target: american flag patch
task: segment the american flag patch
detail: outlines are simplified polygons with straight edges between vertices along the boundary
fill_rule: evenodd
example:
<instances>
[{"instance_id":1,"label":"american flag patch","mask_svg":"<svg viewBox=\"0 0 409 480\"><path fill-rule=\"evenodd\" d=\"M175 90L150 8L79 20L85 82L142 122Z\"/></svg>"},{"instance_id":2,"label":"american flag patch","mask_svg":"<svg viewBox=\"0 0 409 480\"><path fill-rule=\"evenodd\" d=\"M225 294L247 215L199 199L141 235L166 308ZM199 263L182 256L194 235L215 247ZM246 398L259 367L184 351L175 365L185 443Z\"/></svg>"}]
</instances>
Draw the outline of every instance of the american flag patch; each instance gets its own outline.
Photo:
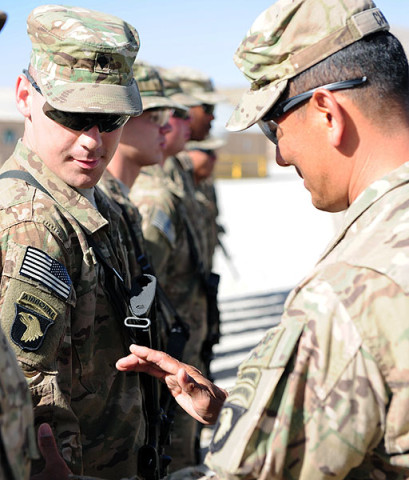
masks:
<instances>
[{"instance_id":1,"label":"american flag patch","mask_svg":"<svg viewBox=\"0 0 409 480\"><path fill-rule=\"evenodd\" d=\"M26 251L20 271L20 274L30 278L36 280L56 293L57 295L65 300L68 298L71 288L72 282L68 273L64 265L53 259L42 251L32 247L28 247Z\"/></svg>"}]
</instances>

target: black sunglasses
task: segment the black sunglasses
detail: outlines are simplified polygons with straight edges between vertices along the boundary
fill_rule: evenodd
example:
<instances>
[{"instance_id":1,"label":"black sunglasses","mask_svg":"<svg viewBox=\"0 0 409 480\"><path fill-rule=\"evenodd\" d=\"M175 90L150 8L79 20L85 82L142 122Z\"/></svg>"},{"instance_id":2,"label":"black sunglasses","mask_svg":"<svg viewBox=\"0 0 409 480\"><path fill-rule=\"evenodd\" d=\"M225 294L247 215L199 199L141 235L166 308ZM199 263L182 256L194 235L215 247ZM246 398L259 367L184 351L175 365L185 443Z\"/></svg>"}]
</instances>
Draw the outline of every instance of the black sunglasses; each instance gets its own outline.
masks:
<instances>
[{"instance_id":1,"label":"black sunglasses","mask_svg":"<svg viewBox=\"0 0 409 480\"><path fill-rule=\"evenodd\" d=\"M314 93L317 89L322 88L330 91L335 90L349 89L361 85L367 81L367 77L365 75L364 77L348 80L335 82L321 86L316 87L307 91L289 98L276 105L269 113L263 117L263 120L267 121L269 120L276 119L304 101L312 97Z\"/></svg>"},{"instance_id":2,"label":"black sunglasses","mask_svg":"<svg viewBox=\"0 0 409 480\"><path fill-rule=\"evenodd\" d=\"M213 115L214 114L215 106L210 104L201 104L202 108L205 114L209 115Z\"/></svg>"},{"instance_id":3,"label":"black sunglasses","mask_svg":"<svg viewBox=\"0 0 409 480\"><path fill-rule=\"evenodd\" d=\"M186 120L188 120L190 117L189 111L187 110L175 109L173 113L172 117L181 119Z\"/></svg>"},{"instance_id":4,"label":"black sunglasses","mask_svg":"<svg viewBox=\"0 0 409 480\"><path fill-rule=\"evenodd\" d=\"M53 108L47 103L45 103L43 109L45 115L52 120L63 126L76 131L87 131L96 126L99 128L100 133L111 132L121 127L129 120L130 116L128 115L88 113L67 112ZM36 91L42 95L41 89L27 70L24 68L23 73Z\"/></svg>"},{"instance_id":5,"label":"black sunglasses","mask_svg":"<svg viewBox=\"0 0 409 480\"><path fill-rule=\"evenodd\" d=\"M257 123L262 131L267 137L271 141L277 146L278 145L277 132L279 127L275 120L296 106L312 97L314 93L317 89L321 88L333 91L334 90L339 90L353 88L362 85L367 81L367 77L364 76L360 78L336 82L316 87L300 94L299 94L281 102L275 106L259 121Z\"/></svg>"}]
</instances>

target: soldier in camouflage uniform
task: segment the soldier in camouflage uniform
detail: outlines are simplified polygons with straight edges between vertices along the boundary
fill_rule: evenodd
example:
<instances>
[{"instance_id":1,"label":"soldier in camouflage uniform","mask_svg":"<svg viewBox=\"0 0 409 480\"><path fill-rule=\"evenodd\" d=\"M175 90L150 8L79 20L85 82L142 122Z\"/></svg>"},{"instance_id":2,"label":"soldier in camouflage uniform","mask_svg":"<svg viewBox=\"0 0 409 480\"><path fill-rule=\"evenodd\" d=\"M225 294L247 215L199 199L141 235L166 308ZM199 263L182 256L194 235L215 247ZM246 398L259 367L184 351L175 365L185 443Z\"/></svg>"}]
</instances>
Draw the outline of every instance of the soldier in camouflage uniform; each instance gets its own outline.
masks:
<instances>
[{"instance_id":1,"label":"soldier in camouflage uniform","mask_svg":"<svg viewBox=\"0 0 409 480\"><path fill-rule=\"evenodd\" d=\"M137 451L146 439L146 423L139 375L118 374L114 362L128 350L129 338L123 327L123 315L127 314L127 293L132 277L139 273L128 259L129 246L119 227L122 221L121 212L100 190L94 188L117 147L123 125L131 115L139 115L142 110L139 92L132 74L132 68L139 46L138 34L132 26L115 17L82 8L45 5L33 10L26 23L33 48L28 69L18 79L16 90L17 107L25 118L25 131L13 154L1 169L0 240L2 273L0 321L27 379L32 397L36 424L47 422L52 428L63 458L74 473L99 476L108 479L134 476L138 469ZM108 289L109 276L115 288ZM33 469L34 473L43 468L38 464Z\"/></svg>"},{"instance_id":2,"label":"soldier in camouflage uniform","mask_svg":"<svg viewBox=\"0 0 409 480\"><path fill-rule=\"evenodd\" d=\"M216 105L224 100L224 96L217 92L214 86L212 79L202 72L187 66L176 66L167 70L167 74L168 78L172 78L177 82L184 93L194 98L199 104L191 105L189 111L191 119L191 132L190 139L196 141L204 140L209 134L214 116L214 109Z\"/></svg>"},{"instance_id":3,"label":"soldier in camouflage uniform","mask_svg":"<svg viewBox=\"0 0 409 480\"><path fill-rule=\"evenodd\" d=\"M202 206L202 211L205 218L204 227L204 232L206 239L208 261L211 269L213 264L213 258L216 247L219 243L219 233L224 232L224 228L218 224L217 219L219 212L216 189L214 183L213 173L217 157L217 150L226 144L224 140L220 138L209 137L202 141L191 141L187 143L186 148L189 154L193 169L193 177L196 190L196 197L198 201Z\"/></svg>"},{"instance_id":4,"label":"soldier in camouflage uniform","mask_svg":"<svg viewBox=\"0 0 409 480\"><path fill-rule=\"evenodd\" d=\"M212 272L214 235L209 230L215 231L214 222L209 228L209 203L204 201L203 195L199 192L195 183L193 163L188 150L184 150L169 156L165 161L164 170L175 183L179 185L184 194L185 210L188 216L188 220L199 243L201 268L205 279L207 303L206 319L208 324L207 334L202 347L202 356L207 374L210 378L210 362L213 356L212 350L214 344L218 343L220 334L219 329L219 314L217 300L217 291L219 280L219 275ZM210 78L201 72L188 67L173 67L167 71L167 76L176 80L184 93L199 101L200 105L194 105L189 107L191 133L190 139L196 141L202 141L208 136L211 126L211 122L214 118L214 109L216 104L223 101L224 97L216 91Z\"/></svg>"},{"instance_id":5,"label":"soldier in camouflage uniform","mask_svg":"<svg viewBox=\"0 0 409 480\"><path fill-rule=\"evenodd\" d=\"M202 369L201 348L207 333L206 314L206 294L200 269L203 268L201 240L192 224L186 203L192 196L188 198L182 183L169 176L160 165L142 169L130 192L130 198L137 206L142 216L143 233L156 275L167 296L176 309L180 317L189 327L190 336L183 352L183 359ZM175 420L170 447L167 452L172 457L171 470L196 463L195 447L197 422L179 408ZM170 119L174 131L170 133L172 139L166 141L165 152L174 152L183 147L188 137L184 133L189 120L178 114ZM193 98L182 94L180 86L168 80L165 71L161 69L161 75L164 80L165 92L169 97L176 100L186 106L197 103ZM200 215L199 208L194 215ZM198 258L193 257L196 253Z\"/></svg>"},{"instance_id":6,"label":"soldier in camouflage uniform","mask_svg":"<svg viewBox=\"0 0 409 480\"><path fill-rule=\"evenodd\" d=\"M302 177L316 207L331 212L346 210L342 228L329 245L314 269L292 292L286 302L281 324L269 331L240 367L237 382L220 409L223 394L192 370L159 353L132 347L134 355L120 361L118 368L152 371L150 365L163 368L155 373L166 381L176 396L191 412L209 422L220 411L206 463L223 479L409 479L409 415L407 405L409 378L409 360L406 334L408 329L409 301L408 265L409 253L408 219L409 177L409 82L407 58L399 41L391 34L385 17L371 0L280 0L258 17L236 53L236 63L252 83L227 125L237 132L257 123L277 146L277 162L282 166L294 165Z\"/></svg>"},{"instance_id":7,"label":"soldier in camouflage uniform","mask_svg":"<svg viewBox=\"0 0 409 480\"><path fill-rule=\"evenodd\" d=\"M134 242L130 237L129 244L135 243L133 252L129 252L130 261L142 263L142 269L149 263L149 255L146 249L141 226L142 218L136 206L128 197L131 188L141 169L147 166L163 163L164 157L163 149L165 142L165 136L171 132L170 117L176 112L188 112L187 108L165 96L163 82L159 70L148 64L137 60L134 64L133 69L134 78L138 85L143 105L143 112L140 116L131 118L126 124L123 129L118 147L110 163L104 173L99 183L100 188L126 211L125 216L128 229L133 229L134 235ZM158 312L161 322L159 322L161 349L166 347L166 335L173 320L172 313L162 301Z\"/></svg>"}]
</instances>

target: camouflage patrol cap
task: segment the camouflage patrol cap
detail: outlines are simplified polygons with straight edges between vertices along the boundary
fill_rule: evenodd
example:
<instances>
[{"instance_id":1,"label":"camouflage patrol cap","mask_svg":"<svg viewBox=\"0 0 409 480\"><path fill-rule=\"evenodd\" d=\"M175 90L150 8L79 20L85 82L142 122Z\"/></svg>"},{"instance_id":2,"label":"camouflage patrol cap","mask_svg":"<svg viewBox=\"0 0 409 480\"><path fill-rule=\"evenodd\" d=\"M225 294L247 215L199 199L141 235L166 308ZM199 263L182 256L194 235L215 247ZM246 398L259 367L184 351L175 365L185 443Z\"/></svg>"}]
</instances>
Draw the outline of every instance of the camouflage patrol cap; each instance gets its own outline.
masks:
<instances>
[{"instance_id":1,"label":"camouflage patrol cap","mask_svg":"<svg viewBox=\"0 0 409 480\"><path fill-rule=\"evenodd\" d=\"M184 92L180 86L179 79L178 75L174 74L171 69L160 68L160 74L163 81L164 89L166 95L171 98L178 103L183 105L189 108L194 106L198 106L202 104L202 102L190 95Z\"/></svg>"},{"instance_id":2,"label":"camouflage patrol cap","mask_svg":"<svg viewBox=\"0 0 409 480\"><path fill-rule=\"evenodd\" d=\"M5 12L1 11L0 12L0 31L1 31L7 19L7 14Z\"/></svg>"},{"instance_id":3,"label":"camouflage patrol cap","mask_svg":"<svg viewBox=\"0 0 409 480\"><path fill-rule=\"evenodd\" d=\"M141 114L142 106L137 85L133 78L132 67L139 48L139 36L134 27L117 17L80 7L72 7L56 5L44 5L34 9L30 14L27 21L27 29L32 45L30 63L36 80L47 102L54 108L71 112L96 112L135 115Z\"/></svg>"},{"instance_id":4,"label":"camouflage patrol cap","mask_svg":"<svg viewBox=\"0 0 409 480\"><path fill-rule=\"evenodd\" d=\"M374 32L389 29L389 25L382 13L371 0L288 0L279 0L258 17L235 53L234 60L237 66L251 83L251 87L241 98L226 126L228 130L235 131L244 130L258 121L273 107L287 86L288 80L343 48Z\"/></svg>"},{"instance_id":5,"label":"camouflage patrol cap","mask_svg":"<svg viewBox=\"0 0 409 480\"><path fill-rule=\"evenodd\" d=\"M190 67L184 66L176 66L169 69L169 74L171 74L178 79L179 85L183 92L193 97L201 103L199 104L209 104L214 105L225 100L225 97L216 91L212 81L208 76L201 72Z\"/></svg>"},{"instance_id":6,"label":"camouflage patrol cap","mask_svg":"<svg viewBox=\"0 0 409 480\"><path fill-rule=\"evenodd\" d=\"M182 105L177 103L167 96L165 94L163 80L158 69L145 62L139 61L134 62L133 70L134 78L138 85L142 101L143 109L145 110L155 108L169 108L187 111L187 108Z\"/></svg>"}]
</instances>

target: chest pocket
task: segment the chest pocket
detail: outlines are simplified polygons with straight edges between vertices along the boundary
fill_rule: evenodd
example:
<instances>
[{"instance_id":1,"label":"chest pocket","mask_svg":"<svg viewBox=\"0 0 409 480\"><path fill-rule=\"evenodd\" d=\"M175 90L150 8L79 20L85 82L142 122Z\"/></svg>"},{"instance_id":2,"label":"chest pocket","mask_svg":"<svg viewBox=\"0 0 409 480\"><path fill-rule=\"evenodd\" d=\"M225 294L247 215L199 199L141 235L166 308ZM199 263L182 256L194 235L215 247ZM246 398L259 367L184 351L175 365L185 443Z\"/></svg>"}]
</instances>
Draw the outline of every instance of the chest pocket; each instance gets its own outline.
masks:
<instances>
[{"instance_id":1,"label":"chest pocket","mask_svg":"<svg viewBox=\"0 0 409 480\"><path fill-rule=\"evenodd\" d=\"M304 328L304 324L296 321L286 323L286 327L280 326L270 329L258 345L240 367L236 384L226 401L217 422L206 463L217 472L221 470L232 475L238 474L249 449L258 448L250 445L255 432L260 429L261 420L273 398L275 390L292 356Z\"/></svg>"}]
</instances>

